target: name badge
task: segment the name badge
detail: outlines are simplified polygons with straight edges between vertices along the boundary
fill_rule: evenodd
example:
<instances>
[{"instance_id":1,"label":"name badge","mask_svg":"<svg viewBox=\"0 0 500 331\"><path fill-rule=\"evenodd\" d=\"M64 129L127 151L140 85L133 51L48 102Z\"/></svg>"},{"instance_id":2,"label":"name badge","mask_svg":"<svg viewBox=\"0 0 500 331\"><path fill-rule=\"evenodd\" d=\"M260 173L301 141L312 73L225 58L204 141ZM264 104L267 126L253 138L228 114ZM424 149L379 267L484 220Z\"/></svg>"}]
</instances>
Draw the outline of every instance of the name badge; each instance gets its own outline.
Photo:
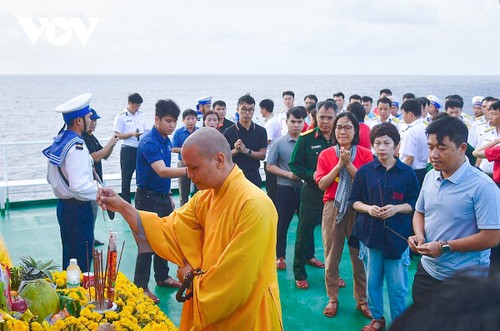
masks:
<instances>
[{"instance_id":1,"label":"name badge","mask_svg":"<svg viewBox=\"0 0 500 331\"><path fill-rule=\"evenodd\" d=\"M317 149L323 147L320 145L314 145L310 147L312 148L310 149Z\"/></svg>"}]
</instances>

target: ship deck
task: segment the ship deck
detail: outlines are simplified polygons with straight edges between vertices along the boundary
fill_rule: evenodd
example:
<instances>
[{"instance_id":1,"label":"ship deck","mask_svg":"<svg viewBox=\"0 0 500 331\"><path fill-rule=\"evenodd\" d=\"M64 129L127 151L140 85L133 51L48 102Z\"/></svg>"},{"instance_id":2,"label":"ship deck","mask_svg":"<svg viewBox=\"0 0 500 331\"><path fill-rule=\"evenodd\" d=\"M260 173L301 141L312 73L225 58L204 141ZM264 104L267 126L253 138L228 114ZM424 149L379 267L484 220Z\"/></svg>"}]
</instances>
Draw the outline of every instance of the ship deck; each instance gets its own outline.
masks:
<instances>
[{"instance_id":1,"label":"ship deck","mask_svg":"<svg viewBox=\"0 0 500 331\"><path fill-rule=\"evenodd\" d=\"M296 215L290 226L287 248L287 270L278 272L278 276L284 324L285 330L342 330L346 331L359 330L369 322L356 310L353 295L353 285L349 255L346 244L342 257L340 269L340 274L347 284L346 288L340 289L338 315L334 318L327 318L322 313L327 300L324 282L324 270L307 266L308 278L310 288L306 290L296 289L292 270L293 252L297 222ZM38 260L54 259L60 266L62 253L59 228L56 218L55 201L27 202L12 204L10 214L0 217L0 231L6 242L14 264L19 264L19 258L23 256L31 256ZM95 237L103 242L111 229L118 232L119 248L125 240L125 248L119 269L130 279L133 278L137 248L130 229L119 213L113 221L103 221L103 214L99 213L95 231ZM175 290L156 286L152 272L149 288L161 299L159 306L175 324L179 326L182 305L175 300ZM323 260L323 252L320 227L316 227L315 234L316 257ZM413 258L410 268L410 284L415 273L417 259ZM385 301L385 318L390 321L389 307L386 294ZM173 195L177 206L179 206L179 195ZM171 269L171 275L175 275L176 266ZM409 293L407 302L411 303L411 297Z\"/></svg>"}]
</instances>

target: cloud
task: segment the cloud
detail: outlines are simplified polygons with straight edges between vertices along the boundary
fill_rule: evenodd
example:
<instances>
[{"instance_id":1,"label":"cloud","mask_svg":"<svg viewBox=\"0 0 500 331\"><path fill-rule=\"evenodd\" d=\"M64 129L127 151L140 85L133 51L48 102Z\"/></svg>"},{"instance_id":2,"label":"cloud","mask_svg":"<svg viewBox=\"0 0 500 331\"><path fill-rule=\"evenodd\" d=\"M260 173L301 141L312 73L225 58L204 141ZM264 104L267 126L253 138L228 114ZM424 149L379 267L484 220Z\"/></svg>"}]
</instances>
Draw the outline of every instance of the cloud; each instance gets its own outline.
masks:
<instances>
[{"instance_id":1,"label":"cloud","mask_svg":"<svg viewBox=\"0 0 500 331\"><path fill-rule=\"evenodd\" d=\"M7 64L0 69L0 74L61 73L147 73L170 74L290 73L393 74L500 74L495 55L500 49L496 41L500 32L500 25L496 23L500 8L497 0L482 0L473 2L465 0L418 0L408 1L386 0L373 1L353 0L311 0L307 2L296 0L256 0L252 2L221 0L204 1L198 0L151 0L146 2L81 0L74 1L50 0L44 2L7 0L2 3L0 10L0 40L9 48L0 55L0 62ZM17 17L30 17L34 20L40 17L60 18L77 17L87 24L89 17L98 17L99 21L84 47L75 36L64 46L54 46L43 34L37 44L33 47Z\"/></svg>"}]
</instances>

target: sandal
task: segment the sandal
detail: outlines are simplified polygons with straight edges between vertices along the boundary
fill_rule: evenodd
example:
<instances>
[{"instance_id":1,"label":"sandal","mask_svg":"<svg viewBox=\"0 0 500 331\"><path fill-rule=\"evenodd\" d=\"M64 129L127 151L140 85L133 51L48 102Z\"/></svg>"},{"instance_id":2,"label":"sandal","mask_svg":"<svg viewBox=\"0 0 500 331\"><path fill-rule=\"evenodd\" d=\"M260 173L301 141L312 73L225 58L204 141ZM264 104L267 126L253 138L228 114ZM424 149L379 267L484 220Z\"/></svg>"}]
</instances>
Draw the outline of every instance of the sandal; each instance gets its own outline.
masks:
<instances>
[{"instance_id":1,"label":"sandal","mask_svg":"<svg viewBox=\"0 0 500 331\"><path fill-rule=\"evenodd\" d=\"M308 282L305 278L305 280L298 280L294 281L296 282L296 287L300 289L307 290L309 287Z\"/></svg>"},{"instance_id":2,"label":"sandal","mask_svg":"<svg viewBox=\"0 0 500 331\"><path fill-rule=\"evenodd\" d=\"M277 270L285 270L286 268L286 263L284 258L282 257L281 257L276 260L276 264Z\"/></svg>"},{"instance_id":3,"label":"sandal","mask_svg":"<svg viewBox=\"0 0 500 331\"><path fill-rule=\"evenodd\" d=\"M378 331L385 330L386 325L385 318L383 317L380 319L373 319L369 324L362 328L362 331Z\"/></svg>"},{"instance_id":4,"label":"sandal","mask_svg":"<svg viewBox=\"0 0 500 331\"><path fill-rule=\"evenodd\" d=\"M371 319L373 318L370 311L368 306L366 302L364 303L360 303L359 301L356 305L357 310L359 310L366 318Z\"/></svg>"},{"instance_id":5,"label":"sandal","mask_svg":"<svg viewBox=\"0 0 500 331\"><path fill-rule=\"evenodd\" d=\"M336 301L329 301L325 308L324 309L323 314L327 317L332 318L336 316L338 308L338 302Z\"/></svg>"},{"instance_id":6,"label":"sandal","mask_svg":"<svg viewBox=\"0 0 500 331\"><path fill-rule=\"evenodd\" d=\"M339 276L338 284L339 288L345 288L346 286L346 285L345 281L341 278Z\"/></svg>"}]
</instances>

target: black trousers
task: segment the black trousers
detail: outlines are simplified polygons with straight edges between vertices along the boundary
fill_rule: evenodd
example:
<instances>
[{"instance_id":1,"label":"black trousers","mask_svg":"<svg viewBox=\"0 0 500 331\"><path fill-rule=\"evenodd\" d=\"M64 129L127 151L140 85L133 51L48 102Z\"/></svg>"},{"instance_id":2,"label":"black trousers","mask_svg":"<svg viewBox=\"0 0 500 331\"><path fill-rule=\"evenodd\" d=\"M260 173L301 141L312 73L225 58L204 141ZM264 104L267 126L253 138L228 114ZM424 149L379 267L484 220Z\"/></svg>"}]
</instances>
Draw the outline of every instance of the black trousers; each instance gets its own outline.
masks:
<instances>
[{"instance_id":1,"label":"black trousers","mask_svg":"<svg viewBox=\"0 0 500 331\"><path fill-rule=\"evenodd\" d=\"M272 201L276 204L277 184L277 176L267 171L267 162L264 162L264 167L266 179L265 183L266 189L267 194Z\"/></svg>"},{"instance_id":2,"label":"black trousers","mask_svg":"<svg viewBox=\"0 0 500 331\"><path fill-rule=\"evenodd\" d=\"M277 239L276 256L277 258L281 257L285 258L286 253L287 233L295 212L298 212L300 203L300 187L296 188L289 186L277 185L277 191L275 204L278 214Z\"/></svg>"},{"instance_id":3,"label":"black trousers","mask_svg":"<svg viewBox=\"0 0 500 331\"><path fill-rule=\"evenodd\" d=\"M442 281L436 279L427 273L423 267L421 261L419 261L416 272L414 277L414 281L412 287L412 294L413 302L416 304L420 303L425 302L425 297L431 292L433 287L442 283Z\"/></svg>"},{"instance_id":4,"label":"black trousers","mask_svg":"<svg viewBox=\"0 0 500 331\"><path fill-rule=\"evenodd\" d=\"M121 195L123 199L130 203L131 202L130 195L130 191L131 181L133 174L136 169L137 148L128 146L121 146L120 156L121 176L122 181L121 188Z\"/></svg>"},{"instance_id":5,"label":"black trousers","mask_svg":"<svg viewBox=\"0 0 500 331\"><path fill-rule=\"evenodd\" d=\"M155 282L163 281L167 279L169 275L169 269L167 261L158 256L156 253L150 252L145 253L138 253L136 261L134 280L134 284L146 290L149 282L151 270L151 258L154 256L153 263ZM157 213L161 217L169 215L173 210L170 195L162 195L149 191L138 188L136 192L135 201L135 209L153 212Z\"/></svg>"},{"instance_id":6,"label":"black trousers","mask_svg":"<svg viewBox=\"0 0 500 331\"><path fill-rule=\"evenodd\" d=\"M256 171L245 173L244 174L247 179L258 187L260 188L262 183L262 179L260 175L259 169L256 170Z\"/></svg>"}]
</instances>

